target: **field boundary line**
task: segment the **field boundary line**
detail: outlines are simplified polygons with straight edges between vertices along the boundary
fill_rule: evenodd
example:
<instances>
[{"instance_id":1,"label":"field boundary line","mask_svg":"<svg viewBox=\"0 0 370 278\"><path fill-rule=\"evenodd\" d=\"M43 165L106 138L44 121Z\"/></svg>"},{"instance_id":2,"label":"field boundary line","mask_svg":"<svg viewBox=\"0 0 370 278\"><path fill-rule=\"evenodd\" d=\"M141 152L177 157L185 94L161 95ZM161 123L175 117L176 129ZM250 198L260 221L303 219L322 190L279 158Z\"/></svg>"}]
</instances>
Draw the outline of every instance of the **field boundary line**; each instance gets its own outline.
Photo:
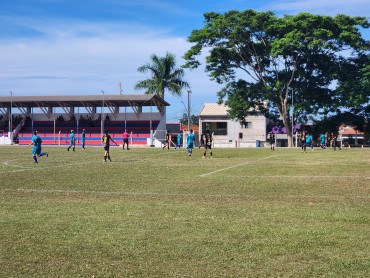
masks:
<instances>
[{"instance_id":1,"label":"field boundary line","mask_svg":"<svg viewBox=\"0 0 370 278\"><path fill-rule=\"evenodd\" d=\"M207 173L200 175L200 177L202 177L223 171L237 167L245 165L256 162L267 159L274 157L276 157L279 155L274 155L270 156L262 158L256 160L250 161L235 165L231 166L221 169Z\"/></svg>"},{"instance_id":2,"label":"field boundary line","mask_svg":"<svg viewBox=\"0 0 370 278\"><path fill-rule=\"evenodd\" d=\"M46 193L57 193L88 194L114 195L121 195L148 196L170 196L191 197L230 198L323 198L327 199L332 198L346 198L350 197L355 198L363 198L365 199L370 198L370 196L366 195L362 196L354 195L350 196L336 195L321 195L317 196L311 195L298 195L290 194L282 195L284 194L266 195L238 194L207 194L185 193L167 193L153 192L117 191L100 191L78 190L72 190L50 189L33 189L17 188L13 189L9 188L1 188L0 192L23 192Z\"/></svg>"},{"instance_id":3,"label":"field boundary line","mask_svg":"<svg viewBox=\"0 0 370 278\"><path fill-rule=\"evenodd\" d=\"M0 174L11 173L15 172L19 172L31 170L42 170L52 168L65 167L78 165L89 164L94 163L94 161L89 161L91 162L72 163L56 165L43 167L39 167L38 165L35 165L35 167L32 167L15 170L4 171L0 171ZM17 167L18 166L8 165L9 166L13 167ZM4 162L5 166L6 165L5 163L7 162Z\"/></svg>"},{"instance_id":4,"label":"field boundary line","mask_svg":"<svg viewBox=\"0 0 370 278\"><path fill-rule=\"evenodd\" d=\"M323 176L310 176L304 175L306 176L292 175L269 175L244 175L240 176L236 175L231 176L227 175L222 175L224 176L217 176L219 177L223 177L242 178L359 178L370 179L370 176L331 176L327 175Z\"/></svg>"}]
</instances>

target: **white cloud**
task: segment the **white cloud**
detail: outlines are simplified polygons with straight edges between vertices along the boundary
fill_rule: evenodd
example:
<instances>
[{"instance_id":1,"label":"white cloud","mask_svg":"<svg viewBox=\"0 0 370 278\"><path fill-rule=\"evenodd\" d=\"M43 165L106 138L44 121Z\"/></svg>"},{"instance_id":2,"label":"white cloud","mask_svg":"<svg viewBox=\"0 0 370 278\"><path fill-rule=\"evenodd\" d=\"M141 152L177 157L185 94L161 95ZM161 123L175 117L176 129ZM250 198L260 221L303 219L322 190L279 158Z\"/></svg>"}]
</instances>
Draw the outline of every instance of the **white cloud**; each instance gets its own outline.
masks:
<instances>
[{"instance_id":1,"label":"white cloud","mask_svg":"<svg viewBox=\"0 0 370 278\"><path fill-rule=\"evenodd\" d=\"M43 34L39 37L29 38L10 39L0 41L0 63L3 69L0 75L0 95L7 95L10 89L17 95L79 94L99 94L101 89L107 93L118 94L118 82L122 82L123 92L127 94L138 94L142 93L133 89L137 81L148 77L136 71L138 67L149 62L152 53L163 57L167 51L176 55L178 67L184 63L182 56L191 47L186 38L166 36L167 30L159 29L152 30L139 25L135 26L123 24L118 25L108 24L94 24L78 22L65 24L62 29L62 23L46 24L42 25L37 22L23 21L27 25ZM211 81L202 68L194 71L186 71L186 79L190 84L198 102L203 103L201 96L216 98L216 93L219 89L218 85ZM177 119L178 110L182 109L181 98L168 97L171 104L168 115L171 120ZM134 30L138 30L134 33L128 30ZM200 108L193 113L199 113Z\"/></svg>"}]
</instances>

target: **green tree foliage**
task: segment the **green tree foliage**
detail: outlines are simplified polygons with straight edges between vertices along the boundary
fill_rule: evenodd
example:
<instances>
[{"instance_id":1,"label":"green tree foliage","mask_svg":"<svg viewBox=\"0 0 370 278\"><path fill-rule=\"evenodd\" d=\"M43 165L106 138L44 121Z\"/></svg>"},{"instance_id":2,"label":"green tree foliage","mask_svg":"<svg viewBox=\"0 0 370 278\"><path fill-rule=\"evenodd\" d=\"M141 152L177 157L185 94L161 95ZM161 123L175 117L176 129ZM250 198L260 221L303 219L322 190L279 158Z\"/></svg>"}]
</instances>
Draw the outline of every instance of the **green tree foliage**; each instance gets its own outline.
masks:
<instances>
[{"instance_id":1,"label":"green tree foliage","mask_svg":"<svg viewBox=\"0 0 370 278\"><path fill-rule=\"evenodd\" d=\"M369 43L364 40L360 34L359 27L368 28L368 23L365 17L352 17L341 15L335 17L315 15L307 13L301 13L295 16L286 16L278 18L272 11L258 12L251 10L240 11L230 11L224 14L210 12L205 14L205 26L201 29L192 31L188 41L195 43L185 55L187 62L184 66L191 69L199 67L200 63L196 58L205 50L209 50L206 60L206 69L210 74L211 79L227 85L217 94L230 108L229 113L231 117L241 120L250 112L262 111L268 118L281 121L288 133L288 141L292 146L291 129L291 116L289 112L294 97L294 122L304 121L308 115L316 115L322 112L335 111L341 107L341 100L344 94L337 92L335 84L339 82L338 72L346 65L351 64L348 59L353 59L352 64L369 49Z\"/></svg>"},{"instance_id":2,"label":"green tree foliage","mask_svg":"<svg viewBox=\"0 0 370 278\"><path fill-rule=\"evenodd\" d=\"M190 117L190 121L191 125L199 125L199 118L195 115L191 115ZM188 115L187 113L183 113L181 120L180 118L180 123L184 125L187 125L188 123Z\"/></svg>"},{"instance_id":3,"label":"green tree foliage","mask_svg":"<svg viewBox=\"0 0 370 278\"><path fill-rule=\"evenodd\" d=\"M140 73L145 73L149 72L151 74L151 78L144 80L138 82L135 86L135 90L145 89L147 94L156 94L164 99L165 91L168 91L175 95L181 96L183 88L189 88L189 84L183 80L184 75L184 71L180 68L176 68L175 56L170 53L166 53L166 57L158 57L154 54L152 54L151 59L152 63L141 66L137 69Z\"/></svg>"}]
</instances>

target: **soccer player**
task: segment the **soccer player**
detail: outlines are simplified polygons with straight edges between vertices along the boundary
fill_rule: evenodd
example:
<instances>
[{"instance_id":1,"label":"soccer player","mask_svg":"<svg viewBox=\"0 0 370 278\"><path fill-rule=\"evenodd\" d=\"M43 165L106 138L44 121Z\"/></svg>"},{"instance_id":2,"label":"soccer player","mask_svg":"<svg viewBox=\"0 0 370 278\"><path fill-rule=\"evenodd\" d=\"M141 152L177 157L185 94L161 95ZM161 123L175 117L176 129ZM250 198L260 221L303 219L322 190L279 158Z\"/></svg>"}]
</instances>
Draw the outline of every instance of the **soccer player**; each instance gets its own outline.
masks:
<instances>
[{"instance_id":1,"label":"soccer player","mask_svg":"<svg viewBox=\"0 0 370 278\"><path fill-rule=\"evenodd\" d=\"M181 144L181 133L179 132L177 136L177 146L176 144L175 149L178 147L180 150Z\"/></svg>"},{"instance_id":2,"label":"soccer player","mask_svg":"<svg viewBox=\"0 0 370 278\"><path fill-rule=\"evenodd\" d=\"M109 152L110 142L111 141L117 145L118 147L118 145L111 137L108 133L110 131L106 130L105 133L105 135L103 135L102 140L101 140L103 144L105 152L104 157L104 162L106 162L106 158L108 157L109 161L112 162Z\"/></svg>"},{"instance_id":3,"label":"soccer player","mask_svg":"<svg viewBox=\"0 0 370 278\"><path fill-rule=\"evenodd\" d=\"M82 148L84 151L85 147L85 130L84 128L81 134L81 138Z\"/></svg>"},{"instance_id":4,"label":"soccer player","mask_svg":"<svg viewBox=\"0 0 370 278\"><path fill-rule=\"evenodd\" d=\"M202 158L204 159L206 156L207 149L209 149L210 155L212 160L212 136L209 130L206 130L206 132L204 136L204 153Z\"/></svg>"},{"instance_id":5,"label":"soccer player","mask_svg":"<svg viewBox=\"0 0 370 278\"><path fill-rule=\"evenodd\" d=\"M275 143L275 135L272 131L269 136L270 142L270 149L274 151Z\"/></svg>"},{"instance_id":6,"label":"soccer player","mask_svg":"<svg viewBox=\"0 0 370 278\"><path fill-rule=\"evenodd\" d=\"M123 134L123 151L124 149L125 143L127 146L127 150L129 150L128 144L129 146L129 139L128 141L129 133L128 135L127 130L125 130L125 132Z\"/></svg>"},{"instance_id":7,"label":"soccer player","mask_svg":"<svg viewBox=\"0 0 370 278\"><path fill-rule=\"evenodd\" d=\"M201 135L199 147L200 150L201 146L205 145L204 144L205 135L204 130Z\"/></svg>"},{"instance_id":8,"label":"soccer player","mask_svg":"<svg viewBox=\"0 0 370 278\"><path fill-rule=\"evenodd\" d=\"M34 144L33 151L32 149L33 158L35 163L39 163L38 162L36 155L39 157L46 155L48 158L48 154L47 152L41 153L41 149L42 139L37 135L37 131L34 131L34 136L32 137L32 141L29 145L30 147L33 143Z\"/></svg>"},{"instance_id":9,"label":"soccer player","mask_svg":"<svg viewBox=\"0 0 370 278\"><path fill-rule=\"evenodd\" d=\"M193 130L191 129L189 134L187 136L187 143L188 155L191 156L193 148L194 148L194 137Z\"/></svg>"},{"instance_id":10,"label":"soccer player","mask_svg":"<svg viewBox=\"0 0 370 278\"><path fill-rule=\"evenodd\" d=\"M320 136L321 141L320 144L321 148L324 149L326 148L325 141L325 135L323 134L321 135Z\"/></svg>"},{"instance_id":11,"label":"soccer player","mask_svg":"<svg viewBox=\"0 0 370 278\"><path fill-rule=\"evenodd\" d=\"M73 145L73 151L75 151L75 139L74 130L71 130L70 139L70 145L67 149L69 152L69 150Z\"/></svg>"},{"instance_id":12,"label":"soccer player","mask_svg":"<svg viewBox=\"0 0 370 278\"><path fill-rule=\"evenodd\" d=\"M306 140L306 146L307 144L310 145L312 152L313 150L313 139L312 135L308 134L307 133L308 136Z\"/></svg>"},{"instance_id":13,"label":"soccer player","mask_svg":"<svg viewBox=\"0 0 370 278\"><path fill-rule=\"evenodd\" d=\"M301 148L302 152L306 153L306 141L307 137L306 139L306 134L304 131L300 134Z\"/></svg>"},{"instance_id":14,"label":"soccer player","mask_svg":"<svg viewBox=\"0 0 370 278\"><path fill-rule=\"evenodd\" d=\"M171 136L170 132L168 129L167 132L165 136L165 144L163 148L164 149L167 145L168 150L170 146Z\"/></svg>"},{"instance_id":15,"label":"soccer player","mask_svg":"<svg viewBox=\"0 0 370 278\"><path fill-rule=\"evenodd\" d=\"M335 134L332 139L332 144L334 151L336 150L337 142L337 137ZM339 150L341 150L341 148L339 145Z\"/></svg>"}]
</instances>

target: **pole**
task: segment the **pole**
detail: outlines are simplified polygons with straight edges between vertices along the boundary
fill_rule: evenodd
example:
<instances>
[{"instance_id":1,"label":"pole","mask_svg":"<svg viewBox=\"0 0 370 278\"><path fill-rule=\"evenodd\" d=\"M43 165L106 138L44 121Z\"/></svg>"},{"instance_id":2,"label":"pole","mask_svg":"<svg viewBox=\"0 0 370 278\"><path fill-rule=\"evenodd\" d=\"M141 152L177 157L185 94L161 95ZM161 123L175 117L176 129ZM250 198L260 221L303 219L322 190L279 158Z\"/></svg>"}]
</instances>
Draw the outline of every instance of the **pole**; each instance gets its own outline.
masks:
<instances>
[{"instance_id":1,"label":"pole","mask_svg":"<svg viewBox=\"0 0 370 278\"><path fill-rule=\"evenodd\" d=\"M32 118L31 125L32 133L31 138L33 135L33 123L34 125L33 120L33 106L32 106L31 110L32 114L31 112Z\"/></svg>"},{"instance_id":2,"label":"pole","mask_svg":"<svg viewBox=\"0 0 370 278\"><path fill-rule=\"evenodd\" d=\"M77 143L79 143L79 135L78 137L79 131L79 108L78 106L77 120L77 134L76 135L77 139Z\"/></svg>"},{"instance_id":3,"label":"pole","mask_svg":"<svg viewBox=\"0 0 370 278\"><path fill-rule=\"evenodd\" d=\"M291 112L292 121L291 119L292 123L292 129L291 134L292 132L292 137L291 141L292 147L294 146L293 139L293 135L294 137L293 132L294 128L293 127L293 114L294 110L293 101L293 89L292 92L292 108L291 110L292 114Z\"/></svg>"},{"instance_id":4,"label":"pole","mask_svg":"<svg viewBox=\"0 0 370 278\"><path fill-rule=\"evenodd\" d=\"M10 114L10 122L9 129L10 135L11 145L13 145L13 135L12 120L12 94L14 94L10 91L9 90L11 97L10 112L9 110Z\"/></svg>"},{"instance_id":5,"label":"pole","mask_svg":"<svg viewBox=\"0 0 370 278\"><path fill-rule=\"evenodd\" d=\"M190 125L191 127L190 122L190 96L191 90L188 90L188 130L190 133Z\"/></svg>"},{"instance_id":6,"label":"pole","mask_svg":"<svg viewBox=\"0 0 370 278\"><path fill-rule=\"evenodd\" d=\"M103 95L102 102L101 118L101 137L103 136L104 122L104 91L101 91Z\"/></svg>"},{"instance_id":7,"label":"pole","mask_svg":"<svg viewBox=\"0 0 370 278\"><path fill-rule=\"evenodd\" d=\"M56 120L54 117L54 145L56 142L55 136L56 126Z\"/></svg>"}]
</instances>

